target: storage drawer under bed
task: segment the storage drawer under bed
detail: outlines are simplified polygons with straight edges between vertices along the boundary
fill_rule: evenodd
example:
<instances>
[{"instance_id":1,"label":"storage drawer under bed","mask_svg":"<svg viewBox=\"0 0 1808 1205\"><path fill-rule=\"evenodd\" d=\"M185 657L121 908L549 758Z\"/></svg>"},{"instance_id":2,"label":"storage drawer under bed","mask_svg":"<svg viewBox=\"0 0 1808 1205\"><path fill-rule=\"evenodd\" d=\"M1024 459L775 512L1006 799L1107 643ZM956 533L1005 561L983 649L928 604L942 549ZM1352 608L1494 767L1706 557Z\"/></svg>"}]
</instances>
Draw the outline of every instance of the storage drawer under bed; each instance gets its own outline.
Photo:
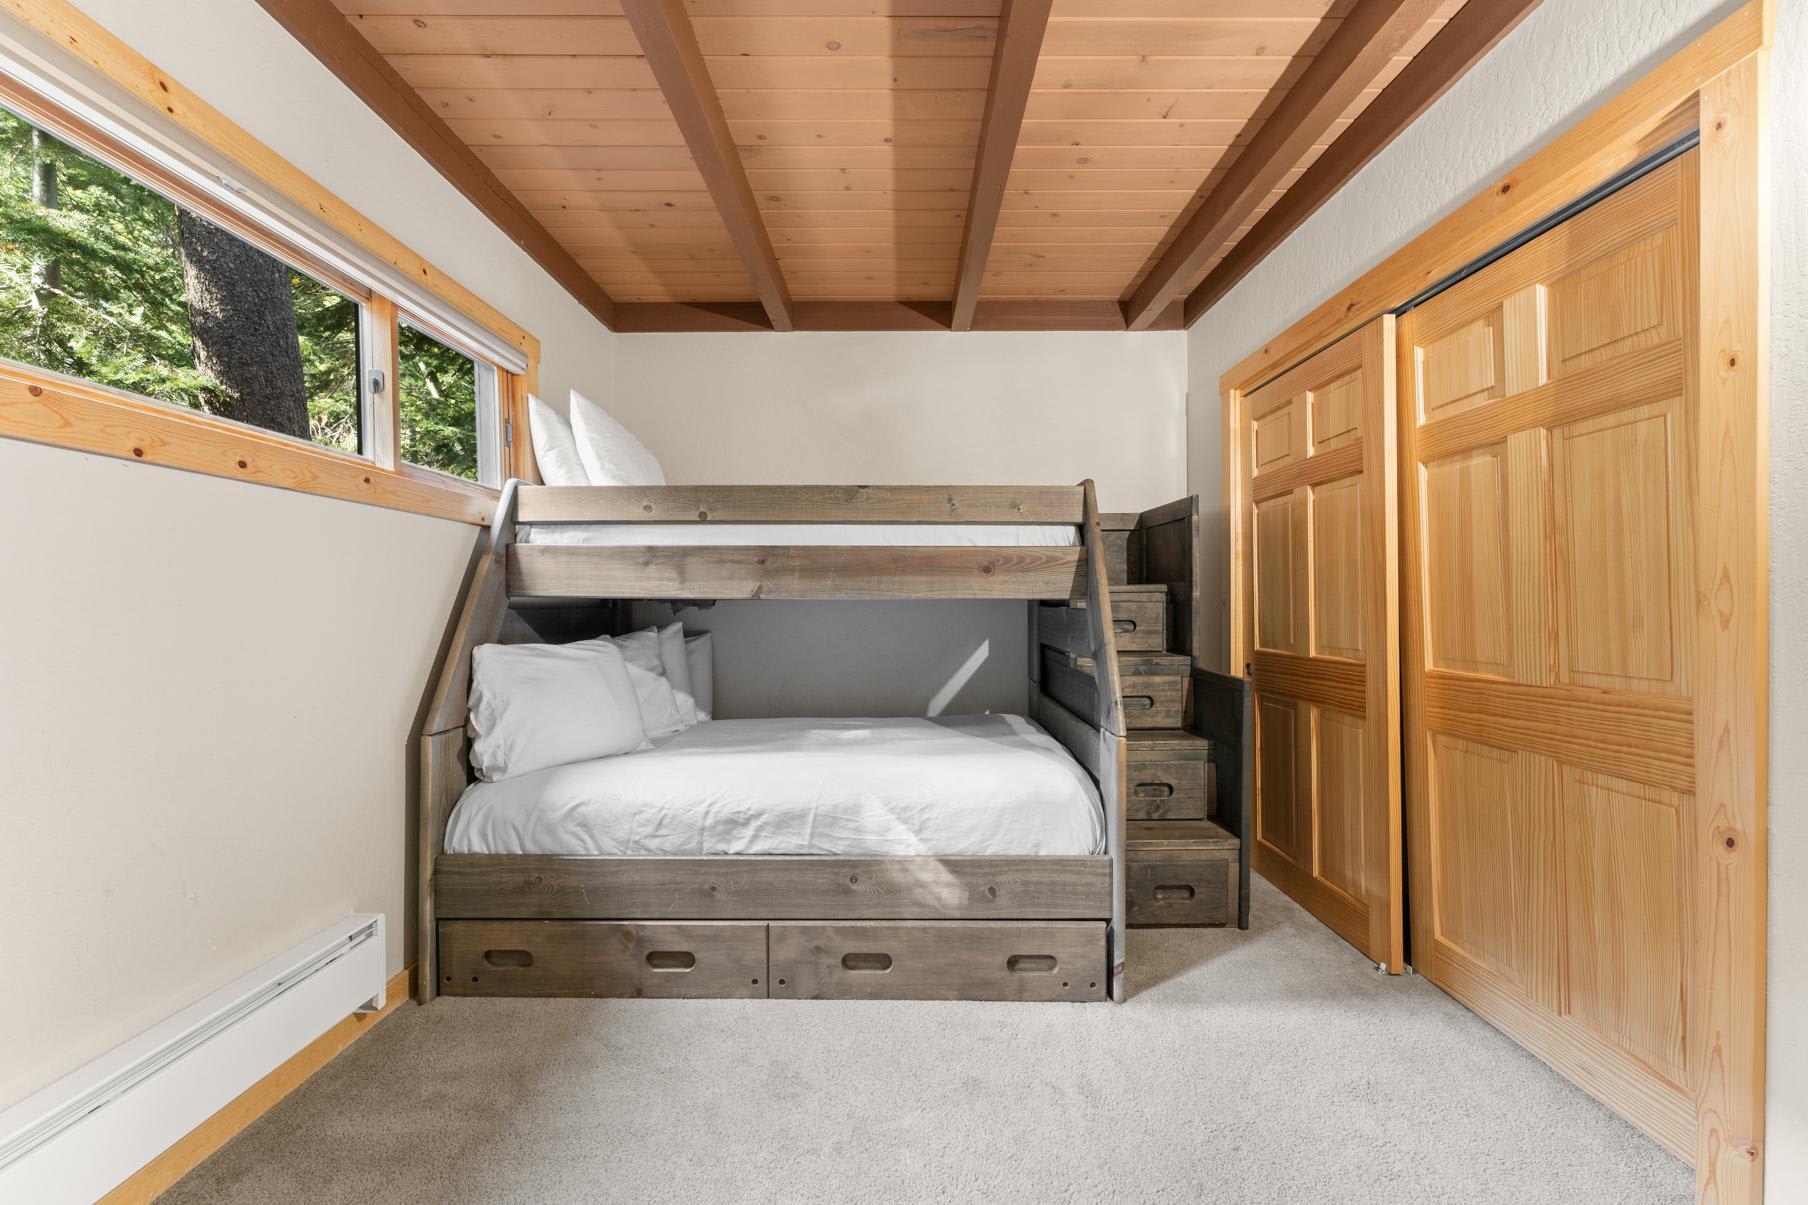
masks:
<instances>
[{"instance_id":1,"label":"storage drawer under bed","mask_svg":"<svg viewBox=\"0 0 1808 1205\"><path fill-rule=\"evenodd\" d=\"M1109 987L1104 921L635 922L591 920L457 920L438 923L440 990L445 995L706 998L868 999L951 999L1021 1001L1104 1001Z\"/></svg>"},{"instance_id":2,"label":"storage drawer under bed","mask_svg":"<svg viewBox=\"0 0 1808 1205\"><path fill-rule=\"evenodd\" d=\"M699 998L762 998L766 996L767 926L759 922L651 922L507 920L463 920L438 923L440 989L447 995Z\"/></svg>"},{"instance_id":3,"label":"storage drawer under bed","mask_svg":"<svg viewBox=\"0 0 1808 1205\"><path fill-rule=\"evenodd\" d=\"M770 995L775 998L814 999L950 999L1020 1001L1085 1001L1106 999L1109 985L1104 922L909 922L784 922L770 925Z\"/></svg>"}]
</instances>

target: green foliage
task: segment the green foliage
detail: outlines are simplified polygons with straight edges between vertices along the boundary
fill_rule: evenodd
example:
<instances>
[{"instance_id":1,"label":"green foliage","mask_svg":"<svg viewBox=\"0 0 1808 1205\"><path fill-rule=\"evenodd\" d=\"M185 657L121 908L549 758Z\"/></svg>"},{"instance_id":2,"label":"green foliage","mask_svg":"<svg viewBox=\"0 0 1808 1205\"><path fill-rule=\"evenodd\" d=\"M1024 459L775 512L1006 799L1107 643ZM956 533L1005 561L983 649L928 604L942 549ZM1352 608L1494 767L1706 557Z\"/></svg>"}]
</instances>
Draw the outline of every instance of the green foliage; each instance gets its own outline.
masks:
<instances>
[{"instance_id":1,"label":"green foliage","mask_svg":"<svg viewBox=\"0 0 1808 1205\"><path fill-rule=\"evenodd\" d=\"M87 154L34 131L29 123L0 108L0 355L105 385L197 409L206 409L209 380L196 369L176 232L176 205ZM357 303L298 273L290 274L314 441L350 452L359 451ZM58 203L53 209L34 201L34 172L46 161L54 167Z\"/></svg>"},{"instance_id":2,"label":"green foliage","mask_svg":"<svg viewBox=\"0 0 1808 1205\"><path fill-rule=\"evenodd\" d=\"M476 367L473 361L405 323L399 329L398 349L401 372L398 397L401 414L401 452L405 461L472 480L478 478L478 457L476 433Z\"/></svg>"}]
</instances>

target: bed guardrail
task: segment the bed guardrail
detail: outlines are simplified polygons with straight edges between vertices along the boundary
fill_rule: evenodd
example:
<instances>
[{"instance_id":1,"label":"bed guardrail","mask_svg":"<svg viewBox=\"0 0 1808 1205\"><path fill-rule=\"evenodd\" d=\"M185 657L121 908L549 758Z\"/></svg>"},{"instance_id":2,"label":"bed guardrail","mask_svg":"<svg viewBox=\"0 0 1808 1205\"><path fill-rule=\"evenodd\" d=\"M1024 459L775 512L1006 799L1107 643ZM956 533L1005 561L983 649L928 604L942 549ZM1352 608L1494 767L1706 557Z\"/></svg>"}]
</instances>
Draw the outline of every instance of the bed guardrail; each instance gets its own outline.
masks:
<instances>
[{"instance_id":1,"label":"bed guardrail","mask_svg":"<svg viewBox=\"0 0 1808 1205\"><path fill-rule=\"evenodd\" d=\"M1073 598L1083 593L1084 547L1070 546L847 546L647 545L613 546L513 544L506 553L507 586L511 597L617 597L664 600L706 599ZM517 520L534 524L644 524L985 525L1082 526L1086 513L1083 487L905 486L847 486L520 487Z\"/></svg>"}]
</instances>

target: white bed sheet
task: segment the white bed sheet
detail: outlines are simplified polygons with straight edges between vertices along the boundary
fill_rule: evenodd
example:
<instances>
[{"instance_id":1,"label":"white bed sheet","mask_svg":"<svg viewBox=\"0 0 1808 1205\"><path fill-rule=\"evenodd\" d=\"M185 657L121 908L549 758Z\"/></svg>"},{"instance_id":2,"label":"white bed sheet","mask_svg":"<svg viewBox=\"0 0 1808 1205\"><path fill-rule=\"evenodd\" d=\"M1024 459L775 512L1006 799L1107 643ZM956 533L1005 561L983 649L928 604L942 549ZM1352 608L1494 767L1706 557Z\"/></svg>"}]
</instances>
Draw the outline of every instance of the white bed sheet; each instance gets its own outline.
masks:
<instances>
[{"instance_id":1,"label":"white bed sheet","mask_svg":"<svg viewBox=\"0 0 1808 1205\"><path fill-rule=\"evenodd\" d=\"M1106 848L1102 807L1091 778L1052 737L1023 716L982 715L935 718L718 720L698 724L646 751L542 770L519 778L469 786L450 818L445 847L449 853L698 856L725 854L879 856L956 854L1045 855L1096 854Z\"/></svg>"},{"instance_id":2,"label":"white bed sheet","mask_svg":"<svg viewBox=\"0 0 1808 1205\"><path fill-rule=\"evenodd\" d=\"M932 546L1077 547L1077 527L1067 525L916 524L751 524L707 523L649 524L593 523L545 524L520 524L516 536L518 542L532 544L608 546L687 546L710 545L741 546L845 546L868 547Z\"/></svg>"}]
</instances>

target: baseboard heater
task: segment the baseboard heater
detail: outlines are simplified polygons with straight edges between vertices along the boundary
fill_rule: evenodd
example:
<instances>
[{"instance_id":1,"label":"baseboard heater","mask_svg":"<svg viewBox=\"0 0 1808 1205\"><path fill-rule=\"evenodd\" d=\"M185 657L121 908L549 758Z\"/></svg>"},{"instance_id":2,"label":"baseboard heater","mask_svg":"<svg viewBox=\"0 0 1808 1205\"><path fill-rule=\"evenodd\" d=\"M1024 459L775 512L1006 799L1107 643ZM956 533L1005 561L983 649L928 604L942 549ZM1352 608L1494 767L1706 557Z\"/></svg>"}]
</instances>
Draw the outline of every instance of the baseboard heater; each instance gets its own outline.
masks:
<instances>
[{"instance_id":1,"label":"baseboard heater","mask_svg":"<svg viewBox=\"0 0 1808 1205\"><path fill-rule=\"evenodd\" d=\"M0 1201L87 1204L106 1194L350 1013L382 1008L385 994L384 917L363 913L345 919L0 1114Z\"/></svg>"}]
</instances>

